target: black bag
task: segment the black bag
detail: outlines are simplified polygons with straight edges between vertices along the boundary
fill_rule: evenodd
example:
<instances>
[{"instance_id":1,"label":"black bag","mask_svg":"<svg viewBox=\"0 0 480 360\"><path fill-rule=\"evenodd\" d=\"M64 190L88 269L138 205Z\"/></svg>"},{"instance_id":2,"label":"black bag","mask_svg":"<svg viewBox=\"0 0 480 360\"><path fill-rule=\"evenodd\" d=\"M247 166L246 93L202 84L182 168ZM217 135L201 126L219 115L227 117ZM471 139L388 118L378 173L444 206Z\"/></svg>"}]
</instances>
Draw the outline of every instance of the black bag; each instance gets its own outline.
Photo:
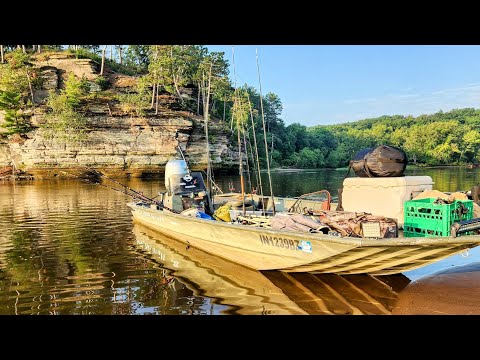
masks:
<instances>
[{"instance_id":1,"label":"black bag","mask_svg":"<svg viewBox=\"0 0 480 360\"><path fill-rule=\"evenodd\" d=\"M350 166L358 177L397 177L404 176L404 173L408 160L405 152L398 148L385 145L381 145L375 148L366 148L356 153L350 162Z\"/></svg>"}]
</instances>

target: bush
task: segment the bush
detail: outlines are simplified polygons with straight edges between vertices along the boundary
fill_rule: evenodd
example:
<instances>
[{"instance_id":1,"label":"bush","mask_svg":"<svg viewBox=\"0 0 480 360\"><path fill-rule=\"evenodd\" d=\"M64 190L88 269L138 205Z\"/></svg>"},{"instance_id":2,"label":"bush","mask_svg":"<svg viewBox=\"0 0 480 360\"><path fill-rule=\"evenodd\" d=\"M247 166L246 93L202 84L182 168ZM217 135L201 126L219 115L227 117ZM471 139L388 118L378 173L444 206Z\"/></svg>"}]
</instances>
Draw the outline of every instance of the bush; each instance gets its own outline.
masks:
<instances>
[{"instance_id":1,"label":"bush","mask_svg":"<svg viewBox=\"0 0 480 360\"><path fill-rule=\"evenodd\" d=\"M144 109L148 104L148 103L141 94L135 93L128 93L124 94L118 95L118 99L120 103L120 107L122 111L126 114L139 116L139 117L144 115Z\"/></svg>"},{"instance_id":2,"label":"bush","mask_svg":"<svg viewBox=\"0 0 480 360\"><path fill-rule=\"evenodd\" d=\"M55 136L68 141L75 141L82 140L85 136L85 129L87 121L85 117L79 113L75 112L75 111L69 100L65 91L58 94L51 92L46 104L50 108L51 112L46 115L46 123L42 126L46 131L46 136L52 138Z\"/></svg>"},{"instance_id":3,"label":"bush","mask_svg":"<svg viewBox=\"0 0 480 360\"><path fill-rule=\"evenodd\" d=\"M81 98L84 94L84 88L82 84L82 80L77 79L74 74L70 72L66 81L65 82L65 88L64 92L66 99L66 101L71 108L77 107L81 103Z\"/></svg>"},{"instance_id":4,"label":"bush","mask_svg":"<svg viewBox=\"0 0 480 360\"><path fill-rule=\"evenodd\" d=\"M132 93L122 94L117 97L120 103L120 107L125 114L135 115L140 116L144 116L144 109L149 106L149 100L148 89L147 85L145 81L139 81L136 86L136 92Z\"/></svg>"},{"instance_id":5,"label":"bush","mask_svg":"<svg viewBox=\"0 0 480 360\"><path fill-rule=\"evenodd\" d=\"M9 58L8 62L14 70L22 67L28 64L30 64L30 55L27 53L23 53L23 51L19 49L17 49L9 53Z\"/></svg>"},{"instance_id":6,"label":"bush","mask_svg":"<svg viewBox=\"0 0 480 360\"><path fill-rule=\"evenodd\" d=\"M70 73L65 83L65 89L58 94L52 91L47 100L47 105L51 110L46 116L46 123L42 126L46 132L46 136L51 138L56 137L71 142L82 140L85 136L85 128L88 120L81 114L74 110L80 103L81 97L84 93L84 89L86 81L85 79L80 80L75 77L73 73Z\"/></svg>"},{"instance_id":7,"label":"bush","mask_svg":"<svg viewBox=\"0 0 480 360\"><path fill-rule=\"evenodd\" d=\"M95 79L95 83L99 86L102 91L107 90L110 86L111 85L108 79L103 76L100 76Z\"/></svg>"},{"instance_id":8,"label":"bush","mask_svg":"<svg viewBox=\"0 0 480 360\"><path fill-rule=\"evenodd\" d=\"M81 80L80 81L80 88L82 92L83 93L85 94L89 92L90 90L90 84L88 80L86 79L85 75L83 75Z\"/></svg>"},{"instance_id":9,"label":"bush","mask_svg":"<svg viewBox=\"0 0 480 360\"><path fill-rule=\"evenodd\" d=\"M43 77L39 76L38 71L36 71L34 70L31 75L31 83L33 88L36 89L41 89L45 81L45 80Z\"/></svg>"}]
</instances>

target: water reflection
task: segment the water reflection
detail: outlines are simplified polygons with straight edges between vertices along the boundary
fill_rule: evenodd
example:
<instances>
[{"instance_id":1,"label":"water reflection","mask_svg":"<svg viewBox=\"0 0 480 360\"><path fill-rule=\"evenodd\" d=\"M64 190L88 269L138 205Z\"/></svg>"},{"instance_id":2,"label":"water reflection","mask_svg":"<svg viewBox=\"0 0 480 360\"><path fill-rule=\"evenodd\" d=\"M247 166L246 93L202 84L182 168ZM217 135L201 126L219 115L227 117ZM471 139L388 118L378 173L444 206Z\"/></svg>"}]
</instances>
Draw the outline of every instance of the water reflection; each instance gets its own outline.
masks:
<instances>
[{"instance_id":1,"label":"water reflection","mask_svg":"<svg viewBox=\"0 0 480 360\"><path fill-rule=\"evenodd\" d=\"M346 169L311 169L307 170L284 170L272 172L272 179L274 195L279 196L296 196L324 189L328 190L334 196L338 196L338 190L341 186L344 178L347 173ZM472 186L480 183L480 169L470 169L462 167L442 167L432 168L410 167L406 171L406 175L410 176L425 175L431 176L434 182L434 188L440 191L460 191L470 190ZM240 180L238 175L222 175L215 179L216 183L220 186L222 190L228 191L228 184L232 183L238 192L240 188ZM262 184L268 184L268 178L266 173L262 173ZM269 194L267 186L264 191ZM352 176L352 170L349 175Z\"/></svg>"},{"instance_id":2,"label":"water reflection","mask_svg":"<svg viewBox=\"0 0 480 360\"><path fill-rule=\"evenodd\" d=\"M167 279L165 270L136 250L132 229L131 213L125 205L125 195L75 181L35 181L1 184L0 190L0 314L137 314L142 313L165 314L213 313L221 311L224 307L211 306L210 299L193 296L192 291L182 286L174 288Z\"/></svg>"},{"instance_id":3,"label":"water reflection","mask_svg":"<svg viewBox=\"0 0 480 360\"><path fill-rule=\"evenodd\" d=\"M403 290L408 281L404 276L373 278L366 276L346 276L298 274L287 274L276 272L256 272L232 264L194 249L186 249L157 234L152 234L133 226L131 214L125 203L130 200L120 193L74 180L0 182L0 314L361 314L412 313L428 313L433 312L476 313L475 301L480 285L477 271L464 271L462 277L450 274L455 286L443 284L433 287L428 277L432 273L455 266L474 264L480 261L480 248L473 249L467 259L457 255L437 263L405 274L412 282ZM346 171L314 170L302 172L274 173L275 195L296 195L325 188L335 194ZM447 191L466 189L479 182L480 169L447 168L443 169L415 169L418 175L430 174L440 190ZM151 197L164 187L161 179L133 179L121 181ZM229 181L238 181L238 176L217 176L216 180L226 191ZM449 296L433 298L429 306L419 307L421 297L425 299L443 291ZM458 307L445 310L442 303L454 298ZM178 260L175 264L159 257L159 251ZM435 279L446 279L447 273L436 274ZM139 241L149 244L153 252L142 246ZM407 295L416 300L407 301Z\"/></svg>"},{"instance_id":4,"label":"water reflection","mask_svg":"<svg viewBox=\"0 0 480 360\"><path fill-rule=\"evenodd\" d=\"M400 291L409 283L409 279L402 275L383 276L353 275L349 276L300 274L291 274L275 271L258 272L209 254L151 230L144 226L136 223L133 230L139 247L152 254L152 258L171 270L171 274L196 294L216 298L219 303L231 306L227 313L242 314L390 314Z\"/></svg>"}]
</instances>

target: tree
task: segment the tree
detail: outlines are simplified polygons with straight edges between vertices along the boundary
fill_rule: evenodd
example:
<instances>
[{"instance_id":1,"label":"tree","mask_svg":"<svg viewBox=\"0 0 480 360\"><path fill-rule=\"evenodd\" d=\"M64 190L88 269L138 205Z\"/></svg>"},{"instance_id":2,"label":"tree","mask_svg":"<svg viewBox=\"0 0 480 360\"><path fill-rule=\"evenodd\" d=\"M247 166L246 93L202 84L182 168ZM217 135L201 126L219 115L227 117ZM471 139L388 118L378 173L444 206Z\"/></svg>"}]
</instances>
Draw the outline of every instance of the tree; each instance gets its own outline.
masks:
<instances>
[{"instance_id":1,"label":"tree","mask_svg":"<svg viewBox=\"0 0 480 360\"><path fill-rule=\"evenodd\" d=\"M128 45L128 46L125 52L125 62L124 60L125 65L135 69L142 74L147 72L150 59L150 54L152 47L148 45Z\"/></svg>"},{"instance_id":2,"label":"tree","mask_svg":"<svg viewBox=\"0 0 480 360\"><path fill-rule=\"evenodd\" d=\"M23 53L21 49L16 49L9 54L9 60L7 64L0 66L0 90L15 92L21 94L22 98L23 98L29 95L31 96L32 105L34 100L32 84L30 76L33 66L30 60L30 55L26 53Z\"/></svg>"},{"instance_id":3,"label":"tree","mask_svg":"<svg viewBox=\"0 0 480 360\"><path fill-rule=\"evenodd\" d=\"M50 137L54 136L69 141L75 141L82 140L85 135L85 129L87 122L86 118L74 109L80 104L80 98L83 94L81 83L71 72L65 83L65 89L58 94L52 91L47 100L47 106L50 111L46 115L46 124L42 126Z\"/></svg>"},{"instance_id":4,"label":"tree","mask_svg":"<svg viewBox=\"0 0 480 360\"><path fill-rule=\"evenodd\" d=\"M198 88L202 99L204 118L206 112L209 112L210 102L210 97L211 93L216 93L224 88L224 84L228 81L228 63L224 58L224 52L218 52L206 53L203 48L197 55L201 57L201 61L199 61L196 72L193 76L193 80L198 84ZM211 88L207 95L206 90L207 88Z\"/></svg>"},{"instance_id":5,"label":"tree","mask_svg":"<svg viewBox=\"0 0 480 360\"><path fill-rule=\"evenodd\" d=\"M74 110L80 104L81 96L84 95L84 90L82 87L82 81L76 78L74 74L70 72L65 83L65 91L64 89L65 99L66 103Z\"/></svg>"},{"instance_id":6,"label":"tree","mask_svg":"<svg viewBox=\"0 0 480 360\"><path fill-rule=\"evenodd\" d=\"M463 135L464 152L466 155L466 160L471 163L477 162L480 157L480 132L476 130L472 129Z\"/></svg>"},{"instance_id":7,"label":"tree","mask_svg":"<svg viewBox=\"0 0 480 360\"><path fill-rule=\"evenodd\" d=\"M201 47L190 45L178 45L169 47L171 60L167 62L170 69L170 75L177 97L183 106L184 102L180 92L180 87L187 85L193 79L196 69L199 67L204 49Z\"/></svg>"},{"instance_id":8,"label":"tree","mask_svg":"<svg viewBox=\"0 0 480 360\"><path fill-rule=\"evenodd\" d=\"M123 46L121 45L116 45L116 49L118 53L119 57L119 64L122 65L123 61L122 53L123 49Z\"/></svg>"},{"instance_id":9,"label":"tree","mask_svg":"<svg viewBox=\"0 0 480 360\"><path fill-rule=\"evenodd\" d=\"M120 101L120 105L124 113L139 116L139 117L144 115L144 110L148 107L149 103L148 97L149 97L148 83L147 78L143 77L138 80L136 87L136 91L131 93L122 94L118 96L118 100Z\"/></svg>"},{"instance_id":10,"label":"tree","mask_svg":"<svg viewBox=\"0 0 480 360\"><path fill-rule=\"evenodd\" d=\"M309 137L307 131L307 127L303 125L297 123L293 123L287 127L288 138L291 145L294 151L299 151L306 147L310 145L309 141Z\"/></svg>"},{"instance_id":11,"label":"tree","mask_svg":"<svg viewBox=\"0 0 480 360\"><path fill-rule=\"evenodd\" d=\"M105 60L106 55L106 51L107 45L105 45L102 51L102 56L101 65L100 76L103 76Z\"/></svg>"},{"instance_id":12,"label":"tree","mask_svg":"<svg viewBox=\"0 0 480 360\"><path fill-rule=\"evenodd\" d=\"M145 77L150 81L152 88L152 95L151 108L155 107L155 114L158 114L158 95L160 86L163 86L164 89L168 91L171 83L170 74L170 70L172 58L170 55L172 45L153 45L149 54L148 74Z\"/></svg>"},{"instance_id":13,"label":"tree","mask_svg":"<svg viewBox=\"0 0 480 360\"><path fill-rule=\"evenodd\" d=\"M5 123L1 126L7 129L7 134L11 135L17 133L21 134L25 134L31 130L31 126L29 122L24 115L22 110L20 102L21 98L21 94L16 92L10 91L4 91L0 90L0 110L3 110L5 113Z\"/></svg>"}]
</instances>

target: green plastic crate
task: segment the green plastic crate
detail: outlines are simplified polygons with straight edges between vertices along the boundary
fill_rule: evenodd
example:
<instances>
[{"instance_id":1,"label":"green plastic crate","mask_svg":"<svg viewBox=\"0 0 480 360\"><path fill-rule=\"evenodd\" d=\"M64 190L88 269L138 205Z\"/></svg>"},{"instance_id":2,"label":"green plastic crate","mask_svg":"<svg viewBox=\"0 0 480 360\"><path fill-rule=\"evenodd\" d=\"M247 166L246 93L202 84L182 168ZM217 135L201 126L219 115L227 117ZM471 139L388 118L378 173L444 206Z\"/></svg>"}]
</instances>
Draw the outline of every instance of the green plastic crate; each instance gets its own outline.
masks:
<instances>
[{"instance_id":1,"label":"green plastic crate","mask_svg":"<svg viewBox=\"0 0 480 360\"><path fill-rule=\"evenodd\" d=\"M434 204L436 198L427 198L423 199L407 201L404 204L404 237L423 237L450 236L450 228L453 223L457 221L470 220L473 216L473 200L457 200L451 204ZM462 213L462 209L465 209L466 213Z\"/></svg>"}]
</instances>

